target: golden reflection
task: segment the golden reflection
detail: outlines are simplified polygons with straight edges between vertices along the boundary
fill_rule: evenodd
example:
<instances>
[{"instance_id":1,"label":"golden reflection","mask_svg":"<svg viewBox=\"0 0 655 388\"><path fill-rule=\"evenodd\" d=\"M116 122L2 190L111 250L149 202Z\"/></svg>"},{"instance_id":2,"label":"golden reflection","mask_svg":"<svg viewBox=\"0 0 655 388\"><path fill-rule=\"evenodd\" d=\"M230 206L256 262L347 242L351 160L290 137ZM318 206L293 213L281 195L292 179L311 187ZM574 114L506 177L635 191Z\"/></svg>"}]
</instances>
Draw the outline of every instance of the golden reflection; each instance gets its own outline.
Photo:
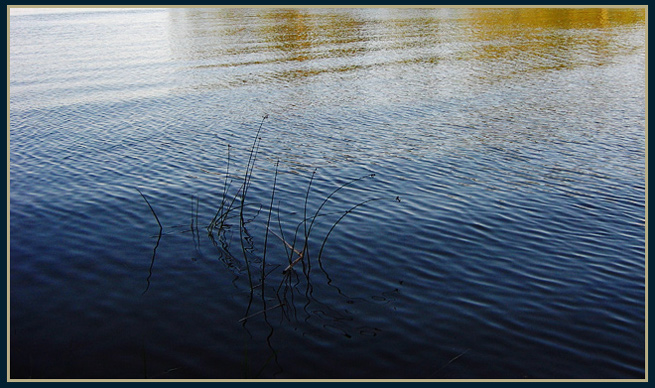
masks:
<instances>
[{"instance_id":1,"label":"golden reflection","mask_svg":"<svg viewBox=\"0 0 655 388\"><path fill-rule=\"evenodd\" d=\"M534 31L544 29L585 29L604 28L645 22L645 9L588 8L578 9L556 8L518 8L516 9L471 9L472 23L479 26L485 26L484 30L494 33L503 33L507 28L498 28L503 26L526 31Z\"/></svg>"},{"instance_id":2,"label":"golden reflection","mask_svg":"<svg viewBox=\"0 0 655 388\"><path fill-rule=\"evenodd\" d=\"M172 57L189 63L185 65L200 72L192 77L211 76L200 84L213 88L279 81L292 81L314 77L320 74L349 72L373 69L385 69L393 71L406 71L412 66L439 66L442 61L461 64L461 77L493 82L519 73L554 70L585 65L601 65L610 63L614 57L633 53L640 46L618 39L612 28L645 24L645 9L586 8L578 9L546 8L518 8L514 9L438 9L413 10L401 9L364 10L350 9L196 9L170 10L168 31Z\"/></svg>"},{"instance_id":3,"label":"golden reflection","mask_svg":"<svg viewBox=\"0 0 655 388\"><path fill-rule=\"evenodd\" d=\"M264 14L263 17L264 20L270 21L270 23L265 23L257 33L263 40L272 44L271 48L285 52L287 55L287 60L296 61L304 61L312 58L311 52L313 37L317 32L310 26L311 18L306 11L293 9L285 9Z\"/></svg>"},{"instance_id":4,"label":"golden reflection","mask_svg":"<svg viewBox=\"0 0 655 388\"><path fill-rule=\"evenodd\" d=\"M348 12L344 12L325 10L285 9L271 11L261 15L266 22L255 32L262 42L269 43L273 53L283 53L282 57L276 57L278 61L295 62L304 62L314 60L355 57L366 52L365 48L362 44L366 39L362 35L360 30L365 26L365 22L357 19ZM329 72L337 72L350 70L357 66L350 64L342 64L338 66L304 68L288 69L282 70L276 74L276 79L288 80L301 78Z\"/></svg>"},{"instance_id":5,"label":"golden reflection","mask_svg":"<svg viewBox=\"0 0 655 388\"><path fill-rule=\"evenodd\" d=\"M635 47L615 39L613 35L602 31L612 27L645 23L645 9L583 9L536 8L532 9L470 9L470 40L481 43L478 47L462 54L461 59L469 61L477 65L477 77L491 81L511 77L518 72L545 71L576 67L582 65L598 66L611 63L614 57L620 55L631 54Z\"/></svg>"}]
</instances>

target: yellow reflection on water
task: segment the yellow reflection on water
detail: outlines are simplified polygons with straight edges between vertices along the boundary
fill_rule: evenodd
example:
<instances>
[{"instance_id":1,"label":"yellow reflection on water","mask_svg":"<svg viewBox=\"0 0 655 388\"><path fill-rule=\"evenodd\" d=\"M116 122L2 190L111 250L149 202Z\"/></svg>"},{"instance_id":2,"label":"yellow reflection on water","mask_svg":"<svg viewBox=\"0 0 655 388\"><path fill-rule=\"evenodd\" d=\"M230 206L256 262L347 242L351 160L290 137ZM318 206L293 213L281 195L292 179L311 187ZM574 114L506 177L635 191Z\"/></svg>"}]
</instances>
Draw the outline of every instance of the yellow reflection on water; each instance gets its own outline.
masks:
<instances>
[{"instance_id":1,"label":"yellow reflection on water","mask_svg":"<svg viewBox=\"0 0 655 388\"><path fill-rule=\"evenodd\" d=\"M563 9L537 8L535 9L472 9L470 21L472 40L485 42L477 48L468 52L464 59L470 60L486 70L478 72L484 77L497 78L510 77L517 72L564 69L584 65L598 66L611 63L615 56L630 54L637 48L628 42L619 41L614 34L602 32L611 28L645 23L645 9Z\"/></svg>"},{"instance_id":2,"label":"yellow reflection on water","mask_svg":"<svg viewBox=\"0 0 655 388\"><path fill-rule=\"evenodd\" d=\"M289 9L285 9L277 12L266 13L263 17L264 20L274 20L271 24L265 22L258 32L258 34L263 40L272 44L271 48L285 52L287 55L287 60L296 61L303 61L311 58L311 53L309 49L313 46L313 37L317 32L310 24L308 15L303 10Z\"/></svg>"},{"instance_id":3,"label":"yellow reflection on water","mask_svg":"<svg viewBox=\"0 0 655 388\"><path fill-rule=\"evenodd\" d=\"M645 22L645 9L587 8L578 9L544 8L486 9L247 9L171 10L174 16L169 19L170 45L174 58L202 62L194 67L241 69L245 75L234 74L224 82L213 81L214 87L231 87L252 82L295 81L326 73L342 73L374 68L394 71L405 70L414 65L437 67L444 61L461 63L462 75L493 82L519 73L565 69L583 65L599 66L612 62L612 58L644 49L640 43L625 42L620 38L626 27L636 26L643 29ZM262 69L253 66L266 66L266 74L262 75Z\"/></svg>"},{"instance_id":4,"label":"yellow reflection on water","mask_svg":"<svg viewBox=\"0 0 655 388\"><path fill-rule=\"evenodd\" d=\"M471 9L472 23L486 26L485 30L502 33L505 29L499 26L509 26L513 29L517 27L533 30L544 29L577 29L604 28L645 22L645 9L587 8L583 9L551 8L518 8L514 9Z\"/></svg>"}]
</instances>

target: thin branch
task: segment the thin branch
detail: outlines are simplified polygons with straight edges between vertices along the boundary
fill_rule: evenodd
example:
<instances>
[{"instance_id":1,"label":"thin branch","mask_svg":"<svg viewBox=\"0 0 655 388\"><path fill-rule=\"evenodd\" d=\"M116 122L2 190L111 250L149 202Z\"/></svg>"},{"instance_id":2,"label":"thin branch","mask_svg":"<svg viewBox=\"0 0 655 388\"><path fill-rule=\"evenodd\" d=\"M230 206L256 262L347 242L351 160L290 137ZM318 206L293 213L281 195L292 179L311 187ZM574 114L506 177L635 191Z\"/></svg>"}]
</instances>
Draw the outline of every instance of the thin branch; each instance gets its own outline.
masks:
<instances>
[{"instance_id":1,"label":"thin branch","mask_svg":"<svg viewBox=\"0 0 655 388\"><path fill-rule=\"evenodd\" d=\"M277 305L260 311L252 314L248 316L242 318L237 322L240 323L255 316L256 316L271 310L284 305L284 303L281 303Z\"/></svg>"},{"instance_id":2,"label":"thin branch","mask_svg":"<svg viewBox=\"0 0 655 388\"><path fill-rule=\"evenodd\" d=\"M140 194L148 205L158 224L160 229L159 230L158 238L154 248L150 266L149 269L149 274L147 278L147 284L146 288L142 293L142 295L146 293L149 289L150 285L150 280L152 276L153 270L156 254L157 249L161 239L163 230L163 227L156 213L146 197L137 187L136 189Z\"/></svg>"}]
</instances>

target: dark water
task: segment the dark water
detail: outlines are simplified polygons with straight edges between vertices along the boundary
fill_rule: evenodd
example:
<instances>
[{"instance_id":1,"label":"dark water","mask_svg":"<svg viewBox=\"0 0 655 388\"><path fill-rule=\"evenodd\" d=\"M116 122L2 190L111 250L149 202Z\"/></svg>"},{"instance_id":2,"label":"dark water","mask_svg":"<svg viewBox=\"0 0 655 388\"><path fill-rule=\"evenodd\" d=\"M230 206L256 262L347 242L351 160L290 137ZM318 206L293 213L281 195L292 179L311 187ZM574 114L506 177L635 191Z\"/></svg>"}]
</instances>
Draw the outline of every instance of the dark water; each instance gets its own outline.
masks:
<instances>
[{"instance_id":1,"label":"dark water","mask_svg":"<svg viewBox=\"0 0 655 388\"><path fill-rule=\"evenodd\" d=\"M599 9L556 10L392 9L311 10L273 9L150 9L43 13L11 10L10 28L10 378L334 378L473 379L486 378L645 378L645 15L643 10ZM247 170L251 144L262 121L261 139L240 222L240 200L221 234L206 230L220 205L223 191L233 199ZM291 242L297 224L314 213L334 190L348 182L325 203L309 234L307 257L284 276L290 252L276 234ZM137 188L146 196L164 227L160 240L156 220ZM306 233L300 225L296 244L301 250Z\"/></svg>"}]
</instances>

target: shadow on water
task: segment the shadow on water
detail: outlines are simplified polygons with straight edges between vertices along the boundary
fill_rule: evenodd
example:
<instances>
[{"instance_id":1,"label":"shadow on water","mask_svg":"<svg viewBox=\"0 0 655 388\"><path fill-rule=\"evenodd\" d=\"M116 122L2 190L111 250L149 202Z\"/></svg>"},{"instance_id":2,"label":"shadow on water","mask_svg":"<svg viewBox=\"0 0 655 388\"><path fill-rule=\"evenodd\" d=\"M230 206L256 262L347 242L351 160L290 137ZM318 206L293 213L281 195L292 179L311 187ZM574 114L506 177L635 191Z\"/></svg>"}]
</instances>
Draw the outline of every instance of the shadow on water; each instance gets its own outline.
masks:
<instances>
[{"instance_id":1,"label":"shadow on water","mask_svg":"<svg viewBox=\"0 0 655 388\"><path fill-rule=\"evenodd\" d=\"M331 321L323 325L324 329L350 337L347 331L338 327L339 322L348 322L354 319L348 311L339 311L321 300L314 293L315 273L319 270L326 285L349 303L359 299L347 295L337 286L323 264L323 254L330 235L348 215L362 210L372 203L385 200L400 202L400 197L391 198L375 197L362 200L343 209L326 211L328 203L335 202L338 193L361 182L374 178L375 174L369 173L335 186L315 209L310 209L309 199L318 169L314 169L309 179L303 200L302 219L294 222L281 215L281 201L276 198L279 173L279 159L275 164L270 199L266 205L249 203L248 193L252 183L254 169L262 141L261 132L268 115L262 118L250 148L243 176L233 175L230 170L231 146L228 145L225 176L218 206L214 216L206 227L206 242L211 244L220 261L236 275L232 283L240 281L245 270L247 280L248 298L243 317L238 320L246 334L243 359L243 378L261 378L264 370L274 365L275 371L266 373L274 377L284 371L272 340L276 332L284 322L307 322L312 316ZM203 241L199 218L200 198L192 194L189 230L181 231L191 233L196 254L201 258ZM259 333L266 332L266 345L270 353L261 366L255 365L248 353L249 344L256 338L253 330ZM159 231L154 248L143 294L150 289L157 252L163 233L163 227L156 212L147 197L137 188L159 225ZM258 247L252 232L259 223L263 223L263 243ZM270 259L270 249L276 246L285 258L283 263ZM366 328L374 337L379 328ZM325 221L322 227L318 227L318 221Z\"/></svg>"}]
</instances>

